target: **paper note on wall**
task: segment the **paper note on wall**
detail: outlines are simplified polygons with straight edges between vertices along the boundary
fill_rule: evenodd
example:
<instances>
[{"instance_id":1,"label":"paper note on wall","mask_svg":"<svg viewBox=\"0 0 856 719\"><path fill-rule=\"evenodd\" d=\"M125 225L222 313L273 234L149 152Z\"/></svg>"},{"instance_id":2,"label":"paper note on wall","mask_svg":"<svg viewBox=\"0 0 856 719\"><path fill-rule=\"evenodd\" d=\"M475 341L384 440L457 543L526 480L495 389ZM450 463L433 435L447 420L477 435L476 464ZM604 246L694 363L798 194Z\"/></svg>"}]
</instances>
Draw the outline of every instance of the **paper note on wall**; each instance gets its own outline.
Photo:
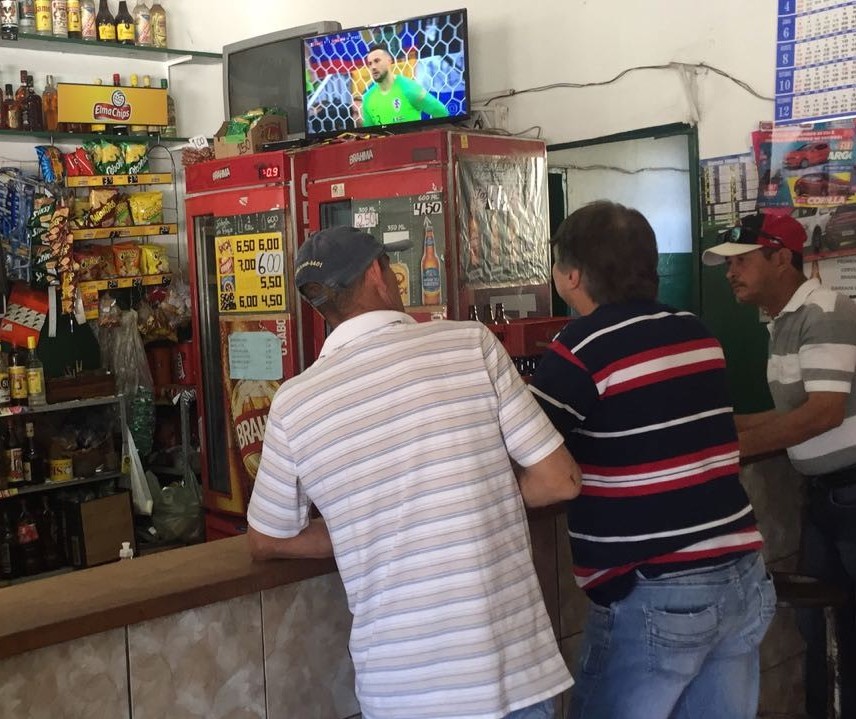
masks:
<instances>
[{"instance_id":1,"label":"paper note on wall","mask_svg":"<svg viewBox=\"0 0 856 719\"><path fill-rule=\"evenodd\" d=\"M283 378L281 341L275 334L265 331L260 332L237 332L229 336L229 375L231 379L279 380Z\"/></svg>"}]
</instances>

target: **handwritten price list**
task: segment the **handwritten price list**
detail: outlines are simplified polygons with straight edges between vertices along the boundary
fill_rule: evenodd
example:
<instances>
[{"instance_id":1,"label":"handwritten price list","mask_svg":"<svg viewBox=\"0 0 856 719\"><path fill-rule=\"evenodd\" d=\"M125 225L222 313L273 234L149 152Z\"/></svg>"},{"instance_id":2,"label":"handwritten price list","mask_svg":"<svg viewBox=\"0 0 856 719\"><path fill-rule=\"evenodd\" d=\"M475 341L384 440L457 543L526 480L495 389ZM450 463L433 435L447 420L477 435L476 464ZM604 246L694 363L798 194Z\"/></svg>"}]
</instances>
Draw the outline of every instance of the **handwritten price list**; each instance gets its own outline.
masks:
<instances>
[{"instance_id":1,"label":"handwritten price list","mask_svg":"<svg viewBox=\"0 0 856 719\"><path fill-rule=\"evenodd\" d=\"M219 313L265 312L285 311L287 286L285 272L285 255L282 232L273 232L215 237L215 244L218 273Z\"/></svg>"}]
</instances>

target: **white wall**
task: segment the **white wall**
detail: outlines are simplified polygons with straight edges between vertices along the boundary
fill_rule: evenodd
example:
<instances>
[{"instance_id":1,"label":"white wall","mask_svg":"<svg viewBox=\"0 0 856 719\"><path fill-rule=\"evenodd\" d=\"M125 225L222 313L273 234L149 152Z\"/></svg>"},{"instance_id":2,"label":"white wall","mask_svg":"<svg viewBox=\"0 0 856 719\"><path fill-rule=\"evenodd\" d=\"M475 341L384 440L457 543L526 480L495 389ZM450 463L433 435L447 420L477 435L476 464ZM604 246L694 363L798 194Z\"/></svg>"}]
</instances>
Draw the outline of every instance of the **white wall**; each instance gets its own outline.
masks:
<instances>
[{"instance_id":1,"label":"white wall","mask_svg":"<svg viewBox=\"0 0 856 719\"><path fill-rule=\"evenodd\" d=\"M492 92L560 82L584 83L605 80L631 66L702 61L735 75L766 96L773 90L776 1L768 0L604 0L469 0L470 52L474 97L484 97ZM612 85L600 88L560 89L503 100L511 107L510 126L514 131L541 124L544 138L552 143L581 139L666 123L689 121L692 115L680 78L674 71L638 71ZM171 46L217 51L225 43L286 27L324 19L338 20L345 26L376 23L459 6L464 0L412 0L403 5L383 0L320 0L296 3L279 0L256 0L245 5L223 0L162 0L170 15ZM748 135L758 120L772 117L772 103L756 99L726 79L704 72L699 76L700 136L702 157L745 151L749 145Z\"/></svg>"}]
</instances>

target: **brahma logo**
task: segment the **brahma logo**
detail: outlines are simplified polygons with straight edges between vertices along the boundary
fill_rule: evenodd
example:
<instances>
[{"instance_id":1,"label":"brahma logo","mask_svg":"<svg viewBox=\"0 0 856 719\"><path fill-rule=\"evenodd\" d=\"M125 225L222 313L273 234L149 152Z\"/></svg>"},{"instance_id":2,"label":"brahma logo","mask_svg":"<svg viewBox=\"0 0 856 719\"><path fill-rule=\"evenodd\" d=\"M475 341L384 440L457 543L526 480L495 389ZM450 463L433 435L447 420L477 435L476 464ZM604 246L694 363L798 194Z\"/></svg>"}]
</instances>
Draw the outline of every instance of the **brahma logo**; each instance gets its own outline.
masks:
<instances>
[{"instance_id":1,"label":"brahma logo","mask_svg":"<svg viewBox=\"0 0 856 719\"><path fill-rule=\"evenodd\" d=\"M103 103L96 103L93 110L93 118L96 120L106 120L127 121L131 115L131 107L127 102L125 94L120 90L115 90L111 97L111 104Z\"/></svg>"},{"instance_id":2,"label":"brahma logo","mask_svg":"<svg viewBox=\"0 0 856 719\"><path fill-rule=\"evenodd\" d=\"M213 171L212 176L212 181L219 181L227 179L231 177L231 171L229 167L225 167L220 169Z\"/></svg>"},{"instance_id":3,"label":"brahma logo","mask_svg":"<svg viewBox=\"0 0 856 719\"><path fill-rule=\"evenodd\" d=\"M352 166L356 164L372 161L374 156L372 148L365 150L353 153L349 157L349 165Z\"/></svg>"}]
</instances>

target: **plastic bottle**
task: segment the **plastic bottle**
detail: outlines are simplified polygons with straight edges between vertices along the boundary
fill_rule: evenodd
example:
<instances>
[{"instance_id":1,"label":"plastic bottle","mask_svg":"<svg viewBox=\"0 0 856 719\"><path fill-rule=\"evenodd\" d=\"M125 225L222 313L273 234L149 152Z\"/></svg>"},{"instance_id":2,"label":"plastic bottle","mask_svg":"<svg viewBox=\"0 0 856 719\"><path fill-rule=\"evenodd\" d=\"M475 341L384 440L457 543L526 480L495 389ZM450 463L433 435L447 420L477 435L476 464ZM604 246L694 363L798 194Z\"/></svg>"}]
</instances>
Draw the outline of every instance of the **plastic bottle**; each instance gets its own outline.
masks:
<instances>
[{"instance_id":1,"label":"plastic bottle","mask_svg":"<svg viewBox=\"0 0 856 719\"><path fill-rule=\"evenodd\" d=\"M154 47L163 48L167 48L167 23L166 12L159 2L155 2L151 7L152 39Z\"/></svg>"},{"instance_id":2,"label":"plastic bottle","mask_svg":"<svg viewBox=\"0 0 856 719\"><path fill-rule=\"evenodd\" d=\"M135 41L137 46L149 47L153 45L151 14L151 9L145 4L144 0L139 0L133 11L135 31Z\"/></svg>"},{"instance_id":3,"label":"plastic bottle","mask_svg":"<svg viewBox=\"0 0 856 719\"><path fill-rule=\"evenodd\" d=\"M119 553L119 559L122 560L129 559L133 559L134 555L134 551L129 542L127 541L123 541L120 548Z\"/></svg>"},{"instance_id":4,"label":"plastic bottle","mask_svg":"<svg viewBox=\"0 0 856 719\"><path fill-rule=\"evenodd\" d=\"M37 344L37 338L30 335L27 339L27 346L29 351L26 369L28 393L28 402L31 407L46 405L45 384L43 364L39 358L36 350Z\"/></svg>"}]
</instances>

